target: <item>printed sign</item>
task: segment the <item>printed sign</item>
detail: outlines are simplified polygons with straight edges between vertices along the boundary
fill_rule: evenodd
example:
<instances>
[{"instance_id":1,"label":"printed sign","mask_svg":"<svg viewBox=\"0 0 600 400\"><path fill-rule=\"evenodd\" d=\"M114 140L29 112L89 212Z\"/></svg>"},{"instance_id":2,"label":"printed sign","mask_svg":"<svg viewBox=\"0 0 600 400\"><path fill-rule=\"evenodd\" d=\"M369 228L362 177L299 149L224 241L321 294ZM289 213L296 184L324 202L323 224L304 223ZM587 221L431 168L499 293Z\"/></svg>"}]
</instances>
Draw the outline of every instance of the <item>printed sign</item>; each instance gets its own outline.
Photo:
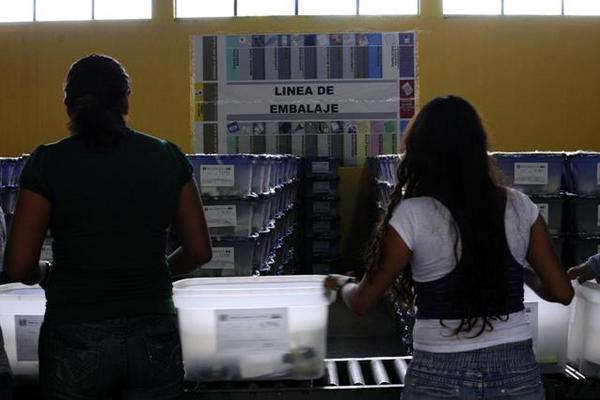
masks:
<instances>
[{"instance_id":1,"label":"printed sign","mask_svg":"<svg viewBox=\"0 0 600 400\"><path fill-rule=\"evenodd\" d=\"M288 310L284 308L274 308L271 309L215 310L216 323L217 352L225 354L232 353L237 355L242 354L259 354L271 352L284 353L289 351L290 343Z\"/></svg>"},{"instance_id":2,"label":"printed sign","mask_svg":"<svg viewBox=\"0 0 600 400\"><path fill-rule=\"evenodd\" d=\"M548 184L548 163L515 163L514 168L514 184L519 185L544 185Z\"/></svg>"},{"instance_id":3,"label":"printed sign","mask_svg":"<svg viewBox=\"0 0 600 400\"><path fill-rule=\"evenodd\" d=\"M201 267L203 269L217 269L221 270L226 269L235 269L235 247L213 247L212 252L213 257L210 262L206 264Z\"/></svg>"},{"instance_id":4,"label":"printed sign","mask_svg":"<svg viewBox=\"0 0 600 400\"><path fill-rule=\"evenodd\" d=\"M225 227L233 227L237 226L237 209L236 205L216 205L212 206L204 206L204 210L207 224L209 228Z\"/></svg>"},{"instance_id":5,"label":"printed sign","mask_svg":"<svg viewBox=\"0 0 600 400\"><path fill-rule=\"evenodd\" d=\"M38 361L38 349L39 333L44 316L40 315L15 315L14 319L15 325L15 332L17 356L17 361Z\"/></svg>"},{"instance_id":6,"label":"printed sign","mask_svg":"<svg viewBox=\"0 0 600 400\"><path fill-rule=\"evenodd\" d=\"M235 167L232 165L202 165L200 168L200 186L204 187L233 187L235 182Z\"/></svg>"},{"instance_id":7,"label":"printed sign","mask_svg":"<svg viewBox=\"0 0 600 400\"><path fill-rule=\"evenodd\" d=\"M400 136L415 113L418 95L416 73L416 32L407 32L271 34L197 36L192 37L194 99L193 103L195 151L201 153L290 153L305 156L330 156L342 159L348 164L362 163L367 157L384 153L397 153Z\"/></svg>"},{"instance_id":8,"label":"printed sign","mask_svg":"<svg viewBox=\"0 0 600 400\"><path fill-rule=\"evenodd\" d=\"M549 222L549 207L547 203L539 203L541 204L537 204L537 206L539 210L540 215L543 217L547 225Z\"/></svg>"}]
</instances>

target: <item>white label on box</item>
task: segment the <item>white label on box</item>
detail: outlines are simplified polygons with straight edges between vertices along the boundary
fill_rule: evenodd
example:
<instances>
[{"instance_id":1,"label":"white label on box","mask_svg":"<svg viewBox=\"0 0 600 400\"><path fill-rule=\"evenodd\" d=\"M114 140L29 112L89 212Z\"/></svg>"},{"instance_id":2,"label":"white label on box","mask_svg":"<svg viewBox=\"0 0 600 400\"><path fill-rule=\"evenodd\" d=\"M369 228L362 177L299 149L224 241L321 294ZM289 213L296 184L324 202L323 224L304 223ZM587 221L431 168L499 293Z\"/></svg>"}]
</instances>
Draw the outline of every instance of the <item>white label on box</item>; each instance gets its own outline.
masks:
<instances>
[{"instance_id":1,"label":"white label on box","mask_svg":"<svg viewBox=\"0 0 600 400\"><path fill-rule=\"evenodd\" d=\"M331 228L331 223L328 221L314 221L313 224L313 232L316 233L326 233L330 232Z\"/></svg>"},{"instance_id":2,"label":"white label on box","mask_svg":"<svg viewBox=\"0 0 600 400\"><path fill-rule=\"evenodd\" d=\"M327 201L315 201L313 204L313 212L318 213L329 213L331 209L330 203Z\"/></svg>"},{"instance_id":3,"label":"white label on box","mask_svg":"<svg viewBox=\"0 0 600 400\"><path fill-rule=\"evenodd\" d=\"M538 302L524 302L525 318L529 323L531 327L533 346L534 352L537 352L538 334L539 336L538 327Z\"/></svg>"},{"instance_id":4,"label":"white label on box","mask_svg":"<svg viewBox=\"0 0 600 400\"><path fill-rule=\"evenodd\" d=\"M221 270L226 269L235 269L235 247L213 247L212 252L212 260L200 268L205 269L217 269Z\"/></svg>"},{"instance_id":5,"label":"white label on box","mask_svg":"<svg viewBox=\"0 0 600 400\"><path fill-rule=\"evenodd\" d=\"M600 185L600 163L597 163L597 184Z\"/></svg>"},{"instance_id":6,"label":"white label on box","mask_svg":"<svg viewBox=\"0 0 600 400\"><path fill-rule=\"evenodd\" d=\"M53 257L52 244L51 239L49 240L45 240L42 246L40 254L40 260L50 261L51 262L53 261Z\"/></svg>"},{"instance_id":7,"label":"white label on box","mask_svg":"<svg viewBox=\"0 0 600 400\"><path fill-rule=\"evenodd\" d=\"M322 194L323 193L329 193L331 189L331 186L329 181L316 181L318 182L313 182L313 192L316 193Z\"/></svg>"},{"instance_id":8,"label":"white label on box","mask_svg":"<svg viewBox=\"0 0 600 400\"><path fill-rule=\"evenodd\" d=\"M548 184L548 163L515 163L514 168L514 184L521 185L544 185Z\"/></svg>"},{"instance_id":9,"label":"white label on box","mask_svg":"<svg viewBox=\"0 0 600 400\"><path fill-rule=\"evenodd\" d=\"M290 345L290 338L288 324L288 310L284 308L274 308L270 309L215 310L216 318L216 329L217 353L232 353L237 355L250 353L259 354L270 352L285 353L289 351Z\"/></svg>"},{"instance_id":10,"label":"white label on box","mask_svg":"<svg viewBox=\"0 0 600 400\"><path fill-rule=\"evenodd\" d=\"M207 223L209 228L227 227L233 227L237 226L237 209L236 205L218 205L214 206L204 206L204 210Z\"/></svg>"},{"instance_id":11,"label":"white label on box","mask_svg":"<svg viewBox=\"0 0 600 400\"><path fill-rule=\"evenodd\" d=\"M316 252L329 252L330 248L330 244L329 241L313 241L313 251Z\"/></svg>"},{"instance_id":12,"label":"white label on box","mask_svg":"<svg viewBox=\"0 0 600 400\"><path fill-rule=\"evenodd\" d=\"M540 215L543 217L546 223L547 224L548 224L549 212L549 208L547 203L539 203L541 204L537 204L537 206L539 210Z\"/></svg>"},{"instance_id":13,"label":"white label on box","mask_svg":"<svg viewBox=\"0 0 600 400\"><path fill-rule=\"evenodd\" d=\"M200 168L200 187L233 187L235 182L235 169L234 165L202 165Z\"/></svg>"},{"instance_id":14,"label":"white label on box","mask_svg":"<svg viewBox=\"0 0 600 400\"><path fill-rule=\"evenodd\" d=\"M38 349L39 333L44 316L42 315L14 315L16 345L17 361L38 361Z\"/></svg>"},{"instance_id":15,"label":"white label on box","mask_svg":"<svg viewBox=\"0 0 600 400\"><path fill-rule=\"evenodd\" d=\"M313 161L311 167L311 171L314 173L329 173L329 162L327 161Z\"/></svg>"}]
</instances>

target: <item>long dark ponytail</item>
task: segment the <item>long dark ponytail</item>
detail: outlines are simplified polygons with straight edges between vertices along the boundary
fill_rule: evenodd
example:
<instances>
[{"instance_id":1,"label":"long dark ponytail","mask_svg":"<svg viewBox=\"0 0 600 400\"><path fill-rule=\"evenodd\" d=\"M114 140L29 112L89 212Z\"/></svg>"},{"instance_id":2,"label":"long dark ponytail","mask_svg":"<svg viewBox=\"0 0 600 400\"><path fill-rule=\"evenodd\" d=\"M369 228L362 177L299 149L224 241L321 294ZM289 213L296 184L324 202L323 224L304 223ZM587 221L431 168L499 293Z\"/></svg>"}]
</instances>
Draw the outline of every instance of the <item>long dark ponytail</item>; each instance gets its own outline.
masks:
<instances>
[{"instance_id":1,"label":"long dark ponytail","mask_svg":"<svg viewBox=\"0 0 600 400\"><path fill-rule=\"evenodd\" d=\"M128 96L130 92L130 81L129 76L121 64L109 56L93 54L77 61L72 65L67 75L65 83L65 103L70 119L69 127L72 134L81 137L90 148L99 151L105 151L115 146L125 132L125 122L124 117L128 112Z\"/></svg>"},{"instance_id":2,"label":"long dark ponytail","mask_svg":"<svg viewBox=\"0 0 600 400\"><path fill-rule=\"evenodd\" d=\"M406 198L426 196L436 199L451 212L455 234L455 255L460 283L455 289L454 306L458 309L465 310L465 315L455 333L471 331L478 321L482 321L481 328L474 336L480 335L487 328L491 328L490 320L506 318L501 314L507 301L507 275L506 242L504 235L504 210L499 199L504 189L499 184L499 176L488 153L487 135L477 111L465 100L456 96L438 97L426 104L415 118L404 137L403 146L404 151L397 173L398 182L384 216L377 226L366 252L367 275L381 268L384 255L384 241L389 228L389 222L396 207ZM398 297L408 306L414 305L415 295L413 280L409 268L398 279L393 288ZM462 250L459 258L458 253L459 238Z\"/></svg>"}]
</instances>

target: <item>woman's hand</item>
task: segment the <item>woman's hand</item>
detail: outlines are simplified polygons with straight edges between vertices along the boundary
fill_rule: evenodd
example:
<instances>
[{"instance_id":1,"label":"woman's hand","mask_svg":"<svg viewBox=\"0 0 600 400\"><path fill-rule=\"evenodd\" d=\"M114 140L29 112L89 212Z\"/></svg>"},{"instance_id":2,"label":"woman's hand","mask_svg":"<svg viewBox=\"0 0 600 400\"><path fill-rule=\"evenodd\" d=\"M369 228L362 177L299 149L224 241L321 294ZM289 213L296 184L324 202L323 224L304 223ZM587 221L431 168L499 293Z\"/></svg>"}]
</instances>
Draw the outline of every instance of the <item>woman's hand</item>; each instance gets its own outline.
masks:
<instances>
[{"instance_id":1,"label":"woman's hand","mask_svg":"<svg viewBox=\"0 0 600 400\"><path fill-rule=\"evenodd\" d=\"M596 278L596 282L600 283L600 277L597 277L592 269L586 262L582 264L571 268L567 272L567 274L572 281L576 279L580 283Z\"/></svg>"}]
</instances>

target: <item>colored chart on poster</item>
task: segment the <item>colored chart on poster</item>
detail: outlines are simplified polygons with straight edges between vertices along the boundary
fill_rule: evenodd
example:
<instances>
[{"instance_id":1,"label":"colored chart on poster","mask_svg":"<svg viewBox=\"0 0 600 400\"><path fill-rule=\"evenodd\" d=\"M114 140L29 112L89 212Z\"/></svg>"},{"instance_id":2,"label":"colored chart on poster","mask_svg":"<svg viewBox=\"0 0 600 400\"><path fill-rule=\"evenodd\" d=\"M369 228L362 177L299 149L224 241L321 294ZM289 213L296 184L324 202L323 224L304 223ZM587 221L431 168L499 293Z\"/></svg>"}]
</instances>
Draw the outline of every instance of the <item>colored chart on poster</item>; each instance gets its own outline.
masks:
<instances>
[{"instance_id":1,"label":"colored chart on poster","mask_svg":"<svg viewBox=\"0 0 600 400\"><path fill-rule=\"evenodd\" d=\"M346 165L361 164L368 156L398 152L399 139L415 112L417 96L416 57L416 36L414 32L393 32L387 33L273 34L200 36L192 37L193 59L194 119L195 151L207 153L290 153L305 156L333 156L343 159Z\"/></svg>"}]
</instances>

